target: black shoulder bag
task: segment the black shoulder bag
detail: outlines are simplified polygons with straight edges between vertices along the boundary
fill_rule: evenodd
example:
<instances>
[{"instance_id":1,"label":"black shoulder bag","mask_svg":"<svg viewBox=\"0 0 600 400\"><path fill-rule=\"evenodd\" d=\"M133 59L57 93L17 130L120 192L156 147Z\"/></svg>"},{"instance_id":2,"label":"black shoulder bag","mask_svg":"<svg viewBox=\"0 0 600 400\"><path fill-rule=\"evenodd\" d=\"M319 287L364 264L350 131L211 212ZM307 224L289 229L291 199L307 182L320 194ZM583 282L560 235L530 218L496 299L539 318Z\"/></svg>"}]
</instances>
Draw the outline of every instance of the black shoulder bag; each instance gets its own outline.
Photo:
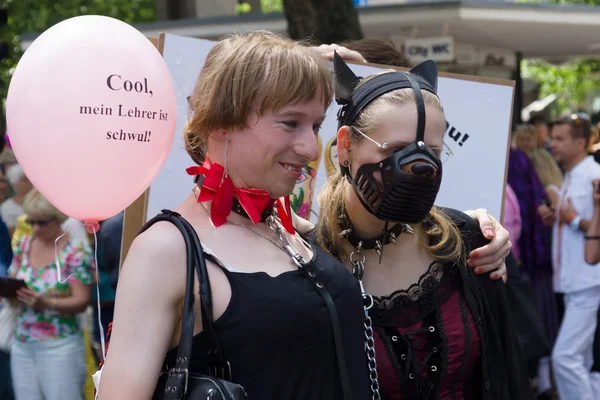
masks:
<instances>
[{"instance_id":1,"label":"black shoulder bag","mask_svg":"<svg viewBox=\"0 0 600 400\"><path fill-rule=\"evenodd\" d=\"M187 278L182 323L182 328L175 365L161 373L154 395L152 400L180 400L184 399L195 400L242 400L247 399L247 395L242 386L229 381L231 374L230 364L224 359L213 322L212 298L208 275L202 247L199 239L194 229L185 219L175 212L163 210L163 212L148 222L142 229L141 233L157 222L166 221L175 225L182 233L185 243L187 255ZM192 351L192 341L195 315L194 310L195 297L193 293L195 271L197 272L200 284L200 300L203 329L206 334L208 345L208 355L209 375L197 374L190 374L188 370Z\"/></svg>"},{"instance_id":2,"label":"black shoulder bag","mask_svg":"<svg viewBox=\"0 0 600 400\"><path fill-rule=\"evenodd\" d=\"M187 280L182 322L182 328L175 365L170 368L165 368L160 377L152 400L247 400L247 394L242 386L231 382L231 366L226 359L219 343L213 321L212 297L203 248L193 227L180 214L164 209L162 213L150 220L142 229L140 233L146 230L156 222L165 221L172 223L178 227L184 238L187 255ZM284 246L296 264L305 274L313 286L324 299L331 318L336 357L344 400L352 400L349 378L347 372L339 317L333 299L318 278L316 269L304 260L284 242ZM197 272L200 284L200 305L203 328L206 333L208 345L208 375L200 374L190 374L188 370L192 351L192 343L195 313L194 312L194 268ZM285 241L280 230L276 233L281 240Z\"/></svg>"},{"instance_id":3,"label":"black shoulder bag","mask_svg":"<svg viewBox=\"0 0 600 400\"><path fill-rule=\"evenodd\" d=\"M508 301L516 332L520 340L527 360L535 360L550 354L552 348L549 342L544 323L540 315L533 287L530 281L520 279L518 267L511 252L505 259L508 279L505 285ZM456 210L445 208L441 209L450 217L458 227L466 243L467 253L489 242L483 238L477 224L466 224L464 214ZM487 275L483 278L484 290L491 290L489 285L490 281Z\"/></svg>"}]
</instances>

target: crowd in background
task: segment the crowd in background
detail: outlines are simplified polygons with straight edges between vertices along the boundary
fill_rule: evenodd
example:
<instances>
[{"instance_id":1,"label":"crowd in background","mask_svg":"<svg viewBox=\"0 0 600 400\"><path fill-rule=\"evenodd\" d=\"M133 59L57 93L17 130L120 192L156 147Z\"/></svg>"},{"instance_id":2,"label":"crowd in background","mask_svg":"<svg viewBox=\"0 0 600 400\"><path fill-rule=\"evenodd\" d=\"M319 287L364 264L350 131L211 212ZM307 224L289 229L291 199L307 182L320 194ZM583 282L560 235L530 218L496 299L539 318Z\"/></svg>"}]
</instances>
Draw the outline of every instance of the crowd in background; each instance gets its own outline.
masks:
<instances>
[{"instance_id":1,"label":"crowd in background","mask_svg":"<svg viewBox=\"0 0 600 400\"><path fill-rule=\"evenodd\" d=\"M94 252L94 235L89 233L83 223L67 216L57 209L34 188L17 162L11 149L6 146L0 154L0 276L24 280L28 288L18 290L17 299L0 299L0 324L4 324L3 329L11 329L11 334L3 336L0 345L0 400L25 399L93 399L93 383L91 378L101 358L99 318L105 331L112 318L119 263L123 213L103 222L97 236L97 256ZM95 284L99 281L101 313L99 317ZM96 276L95 261L99 266ZM60 267L60 277L57 268L57 261Z\"/></svg>"},{"instance_id":2,"label":"crowd in background","mask_svg":"<svg viewBox=\"0 0 600 400\"><path fill-rule=\"evenodd\" d=\"M589 116L583 113L575 113L551 122L538 115L528 123L515 128L510 151L506 192L504 224L510 233L520 278L531 283L541 330L529 329L539 333L537 340L531 341L532 346L524 346L530 361L530 372L538 387L539 398L588 399L600 398L600 351L592 352L592 346L599 347L600 343L597 327L598 308L600 304L600 268L584 261L585 236L592 218L594 203L594 181L600 178L600 147L598 143L598 127L592 124ZM531 321L516 320L517 324L528 325ZM546 343L545 348L538 343Z\"/></svg>"}]
</instances>

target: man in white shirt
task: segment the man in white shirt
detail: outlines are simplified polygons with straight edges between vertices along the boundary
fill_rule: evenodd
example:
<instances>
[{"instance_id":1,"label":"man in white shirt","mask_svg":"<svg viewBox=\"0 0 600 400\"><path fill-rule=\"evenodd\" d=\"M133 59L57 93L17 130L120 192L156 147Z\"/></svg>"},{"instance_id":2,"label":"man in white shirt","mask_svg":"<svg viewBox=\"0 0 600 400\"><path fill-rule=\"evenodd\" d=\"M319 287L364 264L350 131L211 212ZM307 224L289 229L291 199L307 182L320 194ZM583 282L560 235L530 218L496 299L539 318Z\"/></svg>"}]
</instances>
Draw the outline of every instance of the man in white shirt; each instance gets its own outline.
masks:
<instances>
[{"instance_id":1,"label":"man in white shirt","mask_svg":"<svg viewBox=\"0 0 600 400\"><path fill-rule=\"evenodd\" d=\"M593 400L600 399L600 374L589 372L593 361L592 350L598 312L600 305L600 264L587 264L584 258L585 234L589 228L593 213L593 180L600 178L600 165L587 155L587 146L591 133L590 118L581 112L556 121L552 128L550 145L555 158L565 170L565 178L561 189L559 205L555 211L544 205L538 209L544 222L554 227L553 249L554 288L557 293L564 293L565 313L553 351L552 358L557 388L561 399Z\"/></svg>"},{"instance_id":2,"label":"man in white shirt","mask_svg":"<svg viewBox=\"0 0 600 400\"><path fill-rule=\"evenodd\" d=\"M586 239L585 256L586 262L592 264L600 262L600 180L594 180L594 213L590 227L585 238Z\"/></svg>"}]
</instances>

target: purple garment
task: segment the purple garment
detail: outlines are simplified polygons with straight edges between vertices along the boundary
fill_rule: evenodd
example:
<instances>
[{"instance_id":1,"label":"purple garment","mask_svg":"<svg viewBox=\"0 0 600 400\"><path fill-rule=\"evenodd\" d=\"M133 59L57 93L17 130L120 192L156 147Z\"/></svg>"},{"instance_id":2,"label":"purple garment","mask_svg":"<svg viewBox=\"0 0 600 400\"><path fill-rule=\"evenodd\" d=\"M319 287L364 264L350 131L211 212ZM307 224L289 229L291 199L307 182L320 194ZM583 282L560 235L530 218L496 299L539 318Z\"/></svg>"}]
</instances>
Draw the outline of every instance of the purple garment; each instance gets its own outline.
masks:
<instances>
[{"instance_id":1,"label":"purple garment","mask_svg":"<svg viewBox=\"0 0 600 400\"><path fill-rule=\"evenodd\" d=\"M520 250L518 244L521 234L522 226L520 210L520 206L516 195L509 184L507 184L505 190L504 212L502 224L509 233L512 244L512 252L515 259L520 261Z\"/></svg>"},{"instance_id":2,"label":"purple garment","mask_svg":"<svg viewBox=\"0 0 600 400\"><path fill-rule=\"evenodd\" d=\"M524 152L511 148L509 158L507 183L511 186L519 201L522 225L521 236L518 242L520 253L521 268L530 272L536 269L545 269L552 270L551 253L552 228L544 225L537 211L538 206L548 199L545 189L539 179L532 163Z\"/></svg>"},{"instance_id":3,"label":"purple garment","mask_svg":"<svg viewBox=\"0 0 600 400\"><path fill-rule=\"evenodd\" d=\"M553 271L550 269L534 269L531 274L522 274L520 279L530 281L532 285L536 300L540 317L544 324L551 349L557 337L560 325L556 295L553 289Z\"/></svg>"}]
</instances>

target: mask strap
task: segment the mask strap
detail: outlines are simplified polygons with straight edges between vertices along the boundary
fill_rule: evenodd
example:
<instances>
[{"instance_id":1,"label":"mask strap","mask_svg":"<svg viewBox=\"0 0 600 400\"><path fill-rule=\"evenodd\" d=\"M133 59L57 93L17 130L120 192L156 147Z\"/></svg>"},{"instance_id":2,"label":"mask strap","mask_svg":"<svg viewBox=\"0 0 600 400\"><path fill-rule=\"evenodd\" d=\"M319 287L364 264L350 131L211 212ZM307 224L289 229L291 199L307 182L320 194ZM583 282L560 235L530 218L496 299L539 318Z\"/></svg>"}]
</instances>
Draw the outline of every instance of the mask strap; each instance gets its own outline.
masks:
<instances>
[{"instance_id":1,"label":"mask strap","mask_svg":"<svg viewBox=\"0 0 600 400\"><path fill-rule=\"evenodd\" d=\"M416 141L419 142L419 141L424 142L424 134L426 118L425 108L423 96L422 92L419 85L415 79L411 77L409 73L404 73L406 77L410 83L412 88L415 95L418 116L416 137Z\"/></svg>"}]
</instances>

